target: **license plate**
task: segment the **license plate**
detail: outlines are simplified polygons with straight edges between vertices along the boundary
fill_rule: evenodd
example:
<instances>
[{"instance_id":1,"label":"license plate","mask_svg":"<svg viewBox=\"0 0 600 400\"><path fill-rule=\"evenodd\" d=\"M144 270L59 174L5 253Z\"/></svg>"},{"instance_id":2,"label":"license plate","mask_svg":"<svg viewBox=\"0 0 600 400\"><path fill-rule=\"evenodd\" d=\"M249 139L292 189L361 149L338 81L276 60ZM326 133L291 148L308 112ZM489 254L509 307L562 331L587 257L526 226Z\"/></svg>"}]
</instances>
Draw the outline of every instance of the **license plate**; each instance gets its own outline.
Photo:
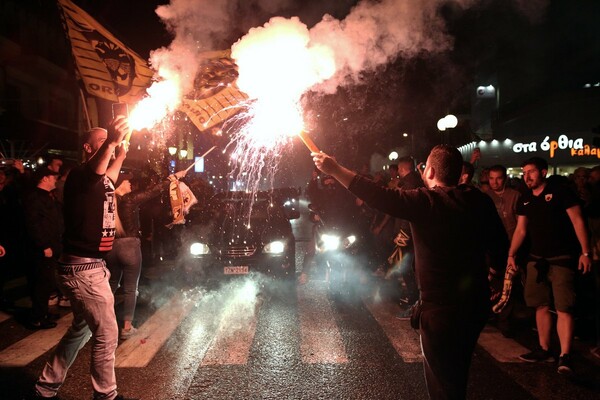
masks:
<instances>
[{"instance_id":1,"label":"license plate","mask_svg":"<svg viewBox=\"0 0 600 400\"><path fill-rule=\"evenodd\" d=\"M225 266L224 269L224 274L227 275L235 275L248 274L249 270L248 271L248 266Z\"/></svg>"}]
</instances>

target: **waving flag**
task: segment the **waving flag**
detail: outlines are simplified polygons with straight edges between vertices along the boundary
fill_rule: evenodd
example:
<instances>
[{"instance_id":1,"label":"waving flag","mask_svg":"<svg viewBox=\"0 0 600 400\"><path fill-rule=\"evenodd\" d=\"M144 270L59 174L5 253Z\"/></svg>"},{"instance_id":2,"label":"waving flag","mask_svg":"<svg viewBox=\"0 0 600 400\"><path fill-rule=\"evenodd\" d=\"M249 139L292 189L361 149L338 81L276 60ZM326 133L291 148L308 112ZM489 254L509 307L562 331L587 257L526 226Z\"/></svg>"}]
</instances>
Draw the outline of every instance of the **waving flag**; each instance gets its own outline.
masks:
<instances>
[{"instance_id":1,"label":"waving flag","mask_svg":"<svg viewBox=\"0 0 600 400\"><path fill-rule=\"evenodd\" d=\"M236 85L238 74L237 67L230 55L230 50L207 52L202 55L203 62L200 66L194 82L194 90L185 96L180 107L180 111L184 111L201 132L222 122L239 112L242 108L241 104L247 100L248 96L239 90Z\"/></svg>"},{"instance_id":2,"label":"waving flag","mask_svg":"<svg viewBox=\"0 0 600 400\"><path fill-rule=\"evenodd\" d=\"M72 50L78 72L88 94L115 102L136 103L144 94L146 89L150 84L154 72L148 67L147 62L116 38L88 14L69 0L58 0L58 5L62 15L64 27L72 46Z\"/></svg>"}]
</instances>

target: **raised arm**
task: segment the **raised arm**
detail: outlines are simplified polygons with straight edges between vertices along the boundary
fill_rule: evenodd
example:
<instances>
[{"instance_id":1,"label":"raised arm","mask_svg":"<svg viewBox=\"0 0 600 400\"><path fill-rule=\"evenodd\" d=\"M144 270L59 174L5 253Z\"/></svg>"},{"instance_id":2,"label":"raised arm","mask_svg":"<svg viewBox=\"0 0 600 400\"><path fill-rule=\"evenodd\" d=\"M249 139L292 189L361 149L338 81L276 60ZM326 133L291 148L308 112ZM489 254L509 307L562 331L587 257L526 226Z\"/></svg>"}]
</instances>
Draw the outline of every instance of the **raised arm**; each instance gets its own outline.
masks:
<instances>
[{"instance_id":1,"label":"raised arm","mask_svg":"<svg viewBox=\"0 0 600 400\"><path fill-rule=\"evenodd\" d=\"M324 173L332 176L346 188L348 188L350 184L356 175L354 172L344 167L339 164L331 157L325 153L320 152L318 153L311 153L314 162L316 167Z\"/></svg>"}]
</instances>

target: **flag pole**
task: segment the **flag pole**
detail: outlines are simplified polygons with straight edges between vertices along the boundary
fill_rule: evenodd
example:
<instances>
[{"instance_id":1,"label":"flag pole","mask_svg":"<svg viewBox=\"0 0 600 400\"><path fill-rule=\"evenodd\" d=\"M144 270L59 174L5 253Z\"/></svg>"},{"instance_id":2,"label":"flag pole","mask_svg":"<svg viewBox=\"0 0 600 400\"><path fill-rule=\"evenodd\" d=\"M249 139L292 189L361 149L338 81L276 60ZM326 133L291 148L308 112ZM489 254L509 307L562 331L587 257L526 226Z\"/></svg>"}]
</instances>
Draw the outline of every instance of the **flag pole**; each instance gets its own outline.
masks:
<instances>
[{"instance_id":1,"label":"flag pole","mask_svg":"<svg viewBox=\"0 0 600 400\"><path fill-rule=\"evenodd\" d=\"M87 131L91 130L91 121L90 119L88 110L87 105L84 94L82 89L81 88L79 89L80 93L82 102L83 109L85 116L87 127Z\"/></svg>"},{"instance_id":2,"label":"flag pole","mask_svg":"<svg viewBox=\"0 0 600 400\"><path fill-rule=\"evenodd\" d=\"M193 163L185 169L186 174L198 161L206 156L216 148L216 146L213 146L207 151Z\"/></svg>"}]
</instances>

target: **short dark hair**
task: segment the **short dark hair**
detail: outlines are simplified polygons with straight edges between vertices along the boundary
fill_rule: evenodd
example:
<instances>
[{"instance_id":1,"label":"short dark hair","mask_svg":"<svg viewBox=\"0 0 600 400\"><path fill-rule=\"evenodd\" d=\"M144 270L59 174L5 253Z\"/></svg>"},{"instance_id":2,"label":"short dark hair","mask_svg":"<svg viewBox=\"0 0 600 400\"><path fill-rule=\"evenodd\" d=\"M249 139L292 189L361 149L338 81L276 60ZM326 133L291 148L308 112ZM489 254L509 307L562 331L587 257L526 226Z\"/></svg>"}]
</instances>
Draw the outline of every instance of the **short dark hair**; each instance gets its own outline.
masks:
<instances>
[{"instance_id":1,"label":"short dark hair","mask_svg":"<svg viewBox=\"0 0 600 400\"><path fill-rule=\"evenodd\" d=\"M434 147L430 153L430 165L435 171L435 176L438 181L448 186L454 186L458 184L462 171L463 161L461 153L454 147L442 144Z\"/></svg>"},{"instance_id":2,"label":"short dark hair","mask_svg":"<svg viewBox=\"0 0 600 400\"><path fill-rule=\"evenodd\" d=\"M388 167L390 169L396 169L397 171L398 167L398 164L389 164Z\"/></svg>"},{"instance_id":3,"label":"short dark hair","mask_svg":"<svg viewBox=\"0 0 600 400\"><path fill-rule=\"evenodd\" d=\"M489 171L500 172L505 179L507 175L507 169L503 165L497 164L492 166L489 169Z\"/></svg>"},{"instance_id":4,"label":"short dark hair","mask_svg":"<svg viewBox=\"0 0 600 400\"><path fill-rule=\"evenodd\" d=\"M42 166L36 170L32 173L31 178L32 182L36 185L40 183L43 178L47 176L51 176L53 175L58 177L59 173L52 170L51 170L45 166Z\"/></svg>"},{"instance_id":5,"label":"short dark hair","mask_svg":"<svg viewBox=\"0 0 600 400\"><path fill-rule=\"evenodd\" d=\"M528 165L534 165L540 172L544 170L548 171L548 164L546 160L542 158L538 157L531 157L523 162L521 165L522 168Z\"/></svg>"}]
</instances>

